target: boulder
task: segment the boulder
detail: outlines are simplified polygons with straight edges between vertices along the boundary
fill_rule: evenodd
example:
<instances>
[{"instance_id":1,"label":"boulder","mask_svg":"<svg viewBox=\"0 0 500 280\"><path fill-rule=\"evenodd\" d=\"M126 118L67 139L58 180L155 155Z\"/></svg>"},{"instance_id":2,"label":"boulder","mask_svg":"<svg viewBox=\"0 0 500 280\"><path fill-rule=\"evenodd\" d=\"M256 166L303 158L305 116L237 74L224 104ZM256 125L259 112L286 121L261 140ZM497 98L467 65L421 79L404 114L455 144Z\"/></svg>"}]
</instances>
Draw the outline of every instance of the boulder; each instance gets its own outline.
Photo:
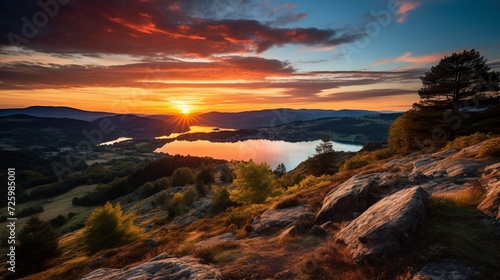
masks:
<instances>
[{"instance_id":1,"label":"boulder","mask_svg":"<svg viewBox=\"0 0 500 280\"><path fill-rule=\"evenodd\" d=\"M328 193L323 202L322 207L316 217L315 224L321 224L330 221L339 222L353 219L353 213L358 212L360 213L364 211L368 208L370 190L376 183L375 179L378 178L378 173L373 174L355 175Z\"/></svg>"},{"instance_id":2,"label":"boulder","mask_svg":"<svg viewBox=\"0 0 500 280\"><path fill-rule=\"evenodd\" d=\"M231 233L224 233L226 234L219 235L202 241L195 244L195 248L199 249L200 248L209 247L218 245L223 244L235 244L238 240L238 238Z\"/></svg>"},{"instance_id":3,"label":"boulder","mask_svg":"<svg viewBox=\"0 0 500 280\"><path fill-rule=\"evenodd\" d=\"M162 254L144 263L134 266L129 266L119 269L101 268L87 274L79 279L84 280L126 280L133 279L137 280L141 279L155 279L170 280L193 279L201 280L204 279L223 279L219 270L204 264L200 264L198 260L190 257L176 258L172 258L165 254Z\"/></svg>"},{"instance_id":4,"label":"boulder","mask_svg":"<svg viewBox=\"0 0 500 280\"><path fill-rule=\"evenodd\" d=\"M294 224L290 226L281 233L280 232L279 238L280 240L284 240L288 238L293 237L300 236L306 233L306 229L299 223L294 223Z\"/></svg>"},{"instance_id":5,"label":"boulder","mask_svg":"<svg viewBox=\"0 0 500 280\"><path fill-rule=\"evenodd\" d=\"M500 181L493 184L489 184L488 186L488 190L486 196L477 207L481 212L488 216L492 218L498 218L500 214L498 208L499 210L500 204Z\"/></svg>"},{"instance_id":6,"label":"boulder","mask_svg":"<svg viewBox=\"0 0 500 280\"><path fill-rule=\"evenodd\" d=\"M481 278L481 273L476 269L472 267L465 266L457 261L452 259L444 259L442 260L425 265L422 269L413 276L412 280L431 280L438 279L461 280L468 280L477 279Z\"/></svg>"},{"instance_id":7,"label":"boulder","mask_svg":"<svg viewBox=\"0 0 500 280\"><path fill-rule=\"evenodd\" d=\"M311 228L310 233L313 235L319 237L325 237L329 235L328 231L321 227L322 226L315 225Z\"/></svg>"},{"instance_id":8,"label":"boulder","mask_svg":"<svg viewBox=\"0 0 500 280\"><path fill-rule=\"evenodd\" d=\"M417 230L425 219L426 199L429 195L425 190L420 187L415 187L402 190L384 198L372 206L338 233L336 237L337 242L346 244L349 254L356 260L372 260L377 256L408 252L415 240Z\"/></svg>"},{"instance_id":9,"label":"boulder","mask_svg":"<svg viewBox=\"0 0 500 280\"><path fill-rule=\"evenodd\" d=\"M273 209L265 211L261 216L253 221L252 225L255 234L272 233L289 226L296 222L312 222L315 216L310 206L301 205L297 206L283 209Z\"/></svg>"}]
</instances>

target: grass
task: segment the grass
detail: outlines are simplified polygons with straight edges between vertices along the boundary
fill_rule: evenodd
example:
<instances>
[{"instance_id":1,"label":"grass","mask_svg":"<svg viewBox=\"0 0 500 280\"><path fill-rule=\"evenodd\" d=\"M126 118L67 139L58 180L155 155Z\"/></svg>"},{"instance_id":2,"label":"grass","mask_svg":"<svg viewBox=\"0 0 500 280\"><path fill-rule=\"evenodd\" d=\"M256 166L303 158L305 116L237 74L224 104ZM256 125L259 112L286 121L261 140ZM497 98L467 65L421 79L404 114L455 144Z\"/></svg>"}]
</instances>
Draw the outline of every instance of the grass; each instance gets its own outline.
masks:
<instances>
[{"instance_id":1,"label":"grass","mask_svg":"<svg viewBox=\"0 0 500 280\"><path fill-rule=\"evenodd\" d=\"M202 259L206 263L213 263L226 262L235 259L236 255L232 255L238 253L239 246L237 242L227 242L225 243L216 243L201 247L194 250L193 256Z\"/></svg>"},{"instance_id":2,"label":"grass","mask_svg":"<svg viewBox=\"0 0 500 280\"><path fill-rule=\"evenodd\" d=\"M420 234L412 254L412 262L422 264L443 259L444 258L454 258L466 265L479 267L483 267L485 271L484 279L496 279L500 278L500 240L494 235L492 227L483 223L481 219L478 219L478 211L475 207L482 194L473 189L467 189L454 195L444 196L435 196L430 198L428 210L428 219L424 228Z\"/></svg>"},{"instance_id":3,"label":"grass","mask_svg":"<svg viewBox=\"0 0 500 280\"><path fill-rule=\"evenodd\" d=\"M64 226L60 229L63 231L69 228L73 224L84 221L94 207L87 207L75 206L71 203L74 196L81 196L94 189L98 185L94 184L92 185L81 185L63 194L47 199L42 199L30 201L17 205L16 209L19 209L37 206L43 206L44 210L43 212L38 214L41 219L47 221L61 215L67 216L71 212L76 213L78 215L69 220L70 224ZM28 216L17 220L17 227L21 229L29 218ZM1 208L0 212L7 213L6 208ZM0 226L5 227L2 223Z\"/></svg>"}]
</instances>

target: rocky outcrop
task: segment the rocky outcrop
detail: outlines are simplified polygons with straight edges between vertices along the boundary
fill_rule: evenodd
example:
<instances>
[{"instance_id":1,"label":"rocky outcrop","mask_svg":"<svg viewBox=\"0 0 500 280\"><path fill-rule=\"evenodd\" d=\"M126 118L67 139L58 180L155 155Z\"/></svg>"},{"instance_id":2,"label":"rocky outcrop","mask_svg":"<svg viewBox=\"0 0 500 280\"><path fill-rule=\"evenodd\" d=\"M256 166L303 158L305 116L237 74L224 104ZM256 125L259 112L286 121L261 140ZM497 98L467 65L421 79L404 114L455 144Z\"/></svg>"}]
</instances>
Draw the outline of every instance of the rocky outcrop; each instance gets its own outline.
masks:
<instances>
[{"instance_id":1,"label":"rocky outcrop","mask_svg":"<svg viewBox=\"0 0 500 280\"><path fill-rule=\"evenodd\" d=\"M476 269L472 267L467 267L455 260L451 259L443 259L443 260L425 265L422 269L413 276L412 280L430 280L439 279L460 280L464 280L481 279L481 273Z\"/></svg>"},{"instance_id":2,"label":"rocky outcrop","mask_svg":"<svg viewBox=\"0 0 500 280\"><path fill-rule=\"evenodd\" d=\"M323 202L322 207L316 217L315 224L321 224L328 221L340 222L353 219L353 213L356 212L360 213L368 209L370 189L376 184L375 180L376 176L372 173L367 175L357 175L352 177L328 193Z\"/></svg>"},{"instance_id":3,"label":"rocky outcrop","mask_svg":"<svg viewBox=\"0 0 500 280\"><path fill-rule=\"evenodd\" d=\"M238 238L231 233L224 233L226 234L219 235L202 241L195 244L195 248L198 249L202 248L215 246L220 245L234 245L238 242Z\"/></svg>"},{"instance_id":4,"label":"rocky outcrop","mask_svg":"<svg viewBox=\"0 0 500 280\"><path fill-rule=\"evenodd\" d=\"M336 237L337 241L346 245L348 251L353 258L357 260L369 260L376 256L407 252L411 247L415 240L417 230L425 219L426 201L428 194L425 190L419 187L414 187L409 189L405 189L384 198L372 206L339 232Z\"/></svg>"},{"instance_id":5,"label":"rocky outcrop","mask_svg":"<svg viewBox=\"0 0 500 280\"><path fill-rule=\"evenodd\" d=\"M193 279L199 280L206 279L222 279L220 271L207 265L201 264L195 259L190 257L176 258L172 258L165 254L162 254L144 263L134 266L128 266L122 269L116 269L104 268L98 269L80 278L82 280L112 280L147 279L178 280Z\"/></svg>"},{"instance_id":6,"label":"rocky outcrop","mask_svg":"<svg viewBox=\"0 0 500 280\"><path fill-rule=\"evenodd\" d=\"M311 222L314 220L315 216L310 206L301 205L297 206L283 209L273 209L265 211L261 216L253 221L252 226L254 230L254 234L272 233L289 226L297 222Z\"/></svg>"}]
</instances>

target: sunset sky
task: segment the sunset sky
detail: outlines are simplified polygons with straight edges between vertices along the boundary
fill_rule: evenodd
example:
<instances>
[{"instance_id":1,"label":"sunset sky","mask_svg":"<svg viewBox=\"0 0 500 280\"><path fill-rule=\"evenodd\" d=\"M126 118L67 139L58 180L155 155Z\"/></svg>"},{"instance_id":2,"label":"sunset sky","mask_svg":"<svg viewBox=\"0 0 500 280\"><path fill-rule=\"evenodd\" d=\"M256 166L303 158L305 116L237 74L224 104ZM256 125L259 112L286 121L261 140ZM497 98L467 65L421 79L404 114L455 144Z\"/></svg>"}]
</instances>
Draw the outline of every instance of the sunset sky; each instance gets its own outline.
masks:
<instances>
[{"instance_id":1,"label":"sunset sky","mask_svg":"<svg viewBox=\"0 0 500 280\"><path fill-rule=\"evenodd\" d=\"M88 110L128 113L171 113L221 111L229 112L273 108L365 109L406 111L418 99L417 90L421 85L419 77L445 55L475 47L488 59L489 66L497 71L500 67L499 0L428 0L403 1L391 0L316 1L296 0L282 1L260 0L172 0L104 1L62 0L0 1L0 108L18 108L36 105L67 106Z\"/></svg>"}]
</instances>

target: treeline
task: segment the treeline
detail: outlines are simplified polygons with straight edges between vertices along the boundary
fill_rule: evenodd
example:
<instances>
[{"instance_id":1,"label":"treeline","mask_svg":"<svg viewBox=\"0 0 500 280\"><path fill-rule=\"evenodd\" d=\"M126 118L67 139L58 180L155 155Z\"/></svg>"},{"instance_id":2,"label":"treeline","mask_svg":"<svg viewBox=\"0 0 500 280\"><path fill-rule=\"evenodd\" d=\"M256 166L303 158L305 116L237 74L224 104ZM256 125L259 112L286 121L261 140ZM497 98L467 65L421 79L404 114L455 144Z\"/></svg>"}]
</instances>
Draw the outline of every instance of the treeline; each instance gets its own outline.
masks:
<instances>
[{"instance_id":1,"label":"treeline","mask_svg":"<svg viewBox=\"0 0 500 280\"><path fill-rule=\"evenodd\" d=\"M225 162L221 160L215 160L211 158L207 158L175 155L177 156L168 156L149 163L138 168L129 175L115 180L107 184L98 186L92 191L81 197L75 197L72 202L74 205L83 206L91 206L103 204L107 201L112 200L121 196L129 194L135 191L141 186L148 182L151 182L164 177L171 176L176 169L183 167L194 169L198 168L202 166L213 165Z\"/></svg>"},{"instance_id":2,"label":"treeline","mask_svg":"<svg viewBox=\"0 0 500 280\"><path fill-rule=\"evenodd\" d=\"M131 159L114 160L104 164L97 163L92 165L80 174L73 174L66 177L63 181L40 187L32 190L27 199L30 200L42 198L47 198L64 193L78 186L83 185L97 184L98 183L106 184L112 181L116 178L122 177L134 171L139 165L141 161L138 159L129 158Z\"/></svg>"}]
</instances>

